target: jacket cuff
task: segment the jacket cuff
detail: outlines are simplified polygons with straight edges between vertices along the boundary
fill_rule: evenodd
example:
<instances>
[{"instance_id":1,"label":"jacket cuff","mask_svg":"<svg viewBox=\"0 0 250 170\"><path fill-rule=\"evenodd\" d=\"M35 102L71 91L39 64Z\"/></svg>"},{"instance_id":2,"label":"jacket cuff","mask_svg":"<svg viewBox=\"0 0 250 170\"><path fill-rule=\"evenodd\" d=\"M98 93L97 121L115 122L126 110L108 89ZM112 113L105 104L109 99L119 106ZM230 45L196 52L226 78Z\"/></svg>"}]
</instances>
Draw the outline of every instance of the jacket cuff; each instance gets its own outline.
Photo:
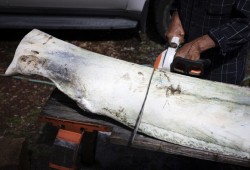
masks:
<instances>
[{"instance_id":1,"label":"jacket cuff","mask_svg":"<svg viewBox=\"0 0 250 170\"><path fill-rule=\"evenodd\" d=\"M221 32L222 31L218 28L215 28L211 29L208 33L208 34L210 37L215 43L216 47L220 47L220 51L223 53L226 53L227 52L226 47L227 40L226 39Z\"/></svg>"},{"instance_id":2,"label":"jacket cuff","mask_svg":"<svg viewBox=\"0 0 250 170\"><path fill-rule=\"evenodd\" d=\"M170 9L170 15L172 16L174 12L176 12L177 11L178 13L177 7L176 9Z\"/></svg>"},{"instance_id":3,"label":"jacket cuff","mask_svg":"<svg viewBox=\"0 0 250 170\"><path fill-rule=\"evenodd\" d=\"M170 9L170 14L172 17L173 12L178 11L179 6L179 2L176 0L171 4Z\"/></svg>"}]
</instances>

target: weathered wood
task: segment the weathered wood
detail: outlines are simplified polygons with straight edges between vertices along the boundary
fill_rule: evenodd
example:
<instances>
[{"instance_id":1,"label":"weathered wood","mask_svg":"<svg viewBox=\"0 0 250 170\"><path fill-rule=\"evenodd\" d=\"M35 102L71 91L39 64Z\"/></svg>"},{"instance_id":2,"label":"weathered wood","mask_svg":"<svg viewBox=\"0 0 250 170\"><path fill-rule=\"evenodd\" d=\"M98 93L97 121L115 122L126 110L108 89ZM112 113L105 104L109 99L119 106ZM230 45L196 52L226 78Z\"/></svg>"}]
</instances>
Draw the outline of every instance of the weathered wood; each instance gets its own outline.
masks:
<instances>
[{"instance_id":1,"label":"weathered wood","mask_svg":"<svg viewBox=\"0 0 250 170\"><path fill-rule=\"evenodd\" d=\"M243 166L250 167L250 163L249 159L240 158L236 158L231 156L227 156L210 152L208 152L196 149L189 148L159 140L154 139L147 136L141 135L137 135L133 143L132 147L160 152L162 152L170 154L180 155L195 158L212 161L225 163L238 165ZM125 129L115 128L114 129L110 138L110 142L121 145L127 146L129 142L129 138L131 134L131 132Z\"/></svg>"},{"instance_id":2,"label":"weathered wood","mask_svg":"<svg viewBox=\"0 0 250 170\"><path fill-rule=\"evenodd\" d=\"M228 156L250 160L250 89L241 87L192 78L159 70L155 70L145 105L139 131L153 137L169 142L196 149ZM5 73L9 75L16 73L27 74L36 74L47 77L53 81L58 88L78 103L81 108L96 114L107 116L129 127L134 127L137 118L142 106L150 80L153 69L151 68L119 60L84 50L73 45L55 38L38 30L34 30L26 35L17 48L13 61Z\"/></svg>"},{"instance_id":3,"label":"weathered wood","mask_svg":"<svg viewBox=\"0 0 250 170\"><path fill-rule=\"evenodd\" d=\"M57 117L61 119L79 121L87 123L93 123L105 125L112 127L112 131L109 142L120 145L128 146L129 139L133 130L121 124L106 117L100 116L96 116L82 110L68 97L57 90L55 90L52 94L45 107L43 108L42 115ZM132 147L149 150L167 153L170 154L186 156L200 159L213 161L232 164L250 167L250 163L249 159L240 158L236 158L232 156L227 156L211 152L189 148L159 140L155 139L151 137L141 134L136 136L134 143L133 142Z\"/></svg>"}]
</instances>

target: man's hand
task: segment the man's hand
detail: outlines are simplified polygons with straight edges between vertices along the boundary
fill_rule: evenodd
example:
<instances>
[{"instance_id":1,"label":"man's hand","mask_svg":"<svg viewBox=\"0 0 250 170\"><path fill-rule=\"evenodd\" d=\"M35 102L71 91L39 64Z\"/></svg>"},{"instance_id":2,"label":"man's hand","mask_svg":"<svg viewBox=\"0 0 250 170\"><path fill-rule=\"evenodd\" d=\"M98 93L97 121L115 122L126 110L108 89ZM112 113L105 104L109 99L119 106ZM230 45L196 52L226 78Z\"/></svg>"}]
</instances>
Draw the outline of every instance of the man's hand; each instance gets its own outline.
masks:
<instances>
[{"instance_id":1,"label":"man's hand","mask_svg":"<svg viewBox=\"0 0 250 170\"><path fill-rule=\"evenodd\" d=\"M180 41L180 44L184 43L184 34L185 34L177 11L175 11L172 16L172 18L169 26L168 29L165 34L166 38L169 43L169 45L173 37L179 37Z\"/></svg>"},{"instance_id":2,"label":"man's hand","mask_svg":"<svg viewBox=\"0 0 250 170\"><path fill-rule=\"evenodd\" d=\"M192 60L196 60L200 59L200 55L202 52L214 47L215 47L215 43L208 35L204 35L204 36L198 38L190 42L185 44L184 46L177 50L175 57L176 56L177 56Z\"/></svg>"}]
</instances>

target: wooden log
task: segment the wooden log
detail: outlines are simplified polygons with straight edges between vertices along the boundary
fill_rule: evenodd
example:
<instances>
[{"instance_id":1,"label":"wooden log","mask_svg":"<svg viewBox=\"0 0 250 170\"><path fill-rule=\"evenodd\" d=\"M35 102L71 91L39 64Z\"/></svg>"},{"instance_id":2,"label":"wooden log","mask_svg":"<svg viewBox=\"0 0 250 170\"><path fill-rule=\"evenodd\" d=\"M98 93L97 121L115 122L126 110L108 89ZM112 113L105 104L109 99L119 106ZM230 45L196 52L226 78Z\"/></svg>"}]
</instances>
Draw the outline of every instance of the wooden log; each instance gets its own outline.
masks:
<instances>
[{"instance_id":1,"label":"wooden log","mask_svg":"<svg viewBox=\"0 0 250 170\"><path fill-rule=\"evenodd\" d=\"M223 155L239 158L250 159L250 89L232 85L197 79L159 70L155 70L153 76L143 113L143 115L139 130L143 133L165 141L196 149L212 152ZM151 68L119 60L84 50L73 45L55 38L38 30L33 30L23 38L17 49L13 60L6 72L7 75L18 73L25 74L37 74L48 78L54 82L58 88L71 98L77 102L81 108L90 112L107 116L120 122L129 127L133 127L140 111L147 91L153 69Z\"/></svg>"}]
</instances>

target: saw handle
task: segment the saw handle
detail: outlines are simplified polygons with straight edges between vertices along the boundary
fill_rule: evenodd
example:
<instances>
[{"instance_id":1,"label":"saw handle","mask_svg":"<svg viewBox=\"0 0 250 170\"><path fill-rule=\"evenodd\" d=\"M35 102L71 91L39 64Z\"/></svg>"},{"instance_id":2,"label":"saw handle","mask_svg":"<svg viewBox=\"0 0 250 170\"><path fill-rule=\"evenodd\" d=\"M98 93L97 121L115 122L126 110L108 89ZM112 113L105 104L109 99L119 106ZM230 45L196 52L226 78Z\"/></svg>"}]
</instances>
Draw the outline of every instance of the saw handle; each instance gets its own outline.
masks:
<instances>
[{"instance_id":1,"label":"saw handle","mask_svg":"<svg viewBox=\"0 0 250 170\"><path fill-rule=\"evenodd\" d=\"M169 45L174 48L177 48L180 44L180 38L178 37L173 37L171 40Z\"/></svg>"},{"instance_id":2,"label":"saw handle","mask_svg":"<svg viewBox=\"0 0 250 170\"><path fill-rule=\"evenodd\" d=\"M207 59L203 59L197 60L196 61L187 59L180 57L176 56L178 57L175 57L170 67L171 72L179 73L180 74L187 75L195 77L203 77L205 73L205 72L209 67L211 63L211 61Z\"/></svg>"}]
</instances>

